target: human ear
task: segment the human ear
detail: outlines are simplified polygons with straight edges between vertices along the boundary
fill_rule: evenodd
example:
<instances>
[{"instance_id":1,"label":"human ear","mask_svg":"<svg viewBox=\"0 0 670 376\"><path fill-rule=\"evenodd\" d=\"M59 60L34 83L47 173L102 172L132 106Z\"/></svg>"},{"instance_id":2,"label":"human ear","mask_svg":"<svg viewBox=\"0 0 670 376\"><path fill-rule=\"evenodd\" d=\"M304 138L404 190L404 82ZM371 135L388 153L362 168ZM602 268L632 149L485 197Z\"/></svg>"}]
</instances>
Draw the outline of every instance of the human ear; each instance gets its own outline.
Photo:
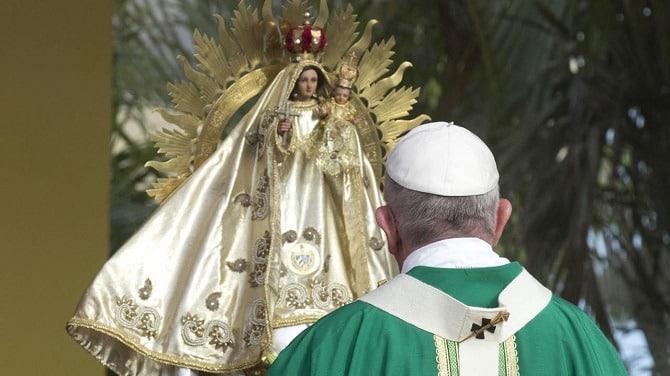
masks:
<instances>
[{"instance_id":1,"label":"human ear","mask_svg":"<svg viewBox=\"0 0 670 376\"><path fill-rule=\"evenodd\" d=\"M498 243L499 240L502 235L504 228L506 224L510 218L512 213L512 206L509 200L502 198L500 198L496 214L496 219L494 232L494 236L492 244L495 247Z\"/></svg>"},{"instance_id":2,"label":"human ear","mask_svg":"<svg viewBox=\"0 0 670 376\"><path fill-rule=\"evenodd\" d=\"M375 212L375 216L378 224L386 234L388 243L389 251L394 255L398 254L399 248L399 243L400 239L398 235L398 231L392 212L388 206L382 206L377 208Z\"/></svg>"}]
</instances>

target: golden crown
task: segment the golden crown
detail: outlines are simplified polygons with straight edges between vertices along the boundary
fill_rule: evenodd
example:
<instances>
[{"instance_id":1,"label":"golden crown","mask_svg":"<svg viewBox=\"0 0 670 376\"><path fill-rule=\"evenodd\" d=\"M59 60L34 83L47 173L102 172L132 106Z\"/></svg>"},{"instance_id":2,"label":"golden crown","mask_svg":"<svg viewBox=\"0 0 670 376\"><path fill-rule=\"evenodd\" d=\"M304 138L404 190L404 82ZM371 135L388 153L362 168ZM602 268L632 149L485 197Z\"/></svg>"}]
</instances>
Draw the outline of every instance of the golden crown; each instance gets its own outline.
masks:
<instances>
[{"instance_id":1,"label":"golden crown","mask_svg":"<svg viewBox=\"0 0 670 376\"><path fill-rule=\"evenodd\" d=\"M359 71L356 66L352 63L354 56L352 55L349 62L344 62L341 64L337 77L336 86L352 89L354 81L358 78Z\"/></svg>"},{"instance_id":2,"label":"golden crown","mask_svg":"<svg viewBox=\"0 0 670 376\"><path fill-rule=\"evenodd\" d=\"M285 48L293 55L293 60L304 60L308 59L315 60L317 54L321 53L325 47L327 43L326 35L324 30L317 26L313 26L309 18L310 14L305 12L305 20L303 24L292 28L287 32L284 43Z\"/></svg>"}]
</instances>

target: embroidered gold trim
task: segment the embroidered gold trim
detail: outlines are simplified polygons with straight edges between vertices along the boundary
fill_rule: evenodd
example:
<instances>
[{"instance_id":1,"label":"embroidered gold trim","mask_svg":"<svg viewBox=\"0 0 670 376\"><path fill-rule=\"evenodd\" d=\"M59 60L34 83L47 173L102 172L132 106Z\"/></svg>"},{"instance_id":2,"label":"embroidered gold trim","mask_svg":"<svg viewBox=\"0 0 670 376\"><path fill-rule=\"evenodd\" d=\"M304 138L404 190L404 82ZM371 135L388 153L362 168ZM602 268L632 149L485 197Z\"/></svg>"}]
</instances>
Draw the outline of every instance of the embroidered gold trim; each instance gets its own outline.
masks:
<instances>
[{"instance_id":1,"label":"embroidered gold trim","mask_svg":"<svg viewBox=\"0 0 670 376\"><path fill-rule=\"evenodd\" d=\"M266 315L267 315L265 302L261 299L256 299L250 304L247 315L248 322L245 326L243 335L243 339L246 349L255 346L259 346L262 344L263 336L265 332L266 324Z\"/></svg>"},{"instance_id":2,"label":"embroidered gold trim","mask_svg":"<svg viewBox=\"0 0 670 376\"><path fill-rule=\"evenodd\" d=\"M297 317L279 319L274 322L274 328L278 328L297 325L304 324L308 325L312 324L324 316L325 312L321 314L310 314L295 316Z\"/></svg>"},{"instance_id":3,"label":"embroidered gold trim","mask_svg":"<svg viewBox=\"0 0 670 376\"><path fill-rule=\"evenodd\" d=\"M352 302L352 296L346 285L331 282L326 285L324 281L320 280L318 281L314 281L312 288L312 299L316 307L326 309L333 307L338 308Z\"/></svg>"},{"instance_id":4,"label":"embroidered gold trim","mask_svg":"<svg viewBox=\"0 0 670 376\"><path fill-rule=\"evenodd\" d=\"M234 347L234 342L231 329L227 324L219 320L212 320L208 322L196 315L188 313L181 318L182 327L181 334L183 339L186 344L195 347L202 346L208 344L214 345L215 349L222 349L224 353L228 348Z\"/></svg>"},{"instance_id":5,"label":"embroidered gold trim","mask_svg":"<svg viewBox=\"0 0 670 376\"><path fill-rule=\"evenodd\" d=\"M267 165L269 169L268 174L272 177L270 182L272 186L270 190L271 197L270 202L272 207L270 212L269 225L271 232L268 260L274 265L276 264L281 265L279 269L283 269L283 266L279 260L281 254L282 240L281 228L280 203L279 191L280 187L280 180L277 161L275 159L274 153L275 149L271 147L267 147ZM271 274L264 279L265 302L272 302L275 298L271 298L272 294L270 285L276 285L279 281L279 276ZM265 320L266 328L271 328L271 320L274 319L274 309L271 303L267 308ZM268 344L272 343L272 330L266 330ZM269 350L268 345L265 345L264 350Z\"/></svg>"},{"instance_id":6,"label":"embroidered gold trim","mask_svg":"<svg viewBox=\"0 0 670 376\"><path fill-rule=\"evenodd\" d=\"M110 337L118 341L140 355L156 361L178 366L210 372L225 372L239 370L248 368L258 363L257 361L237 363L231 361L227 364L217 363L209 363L193 360L194 359L149 350L121 331L119 330L97 322L93 320L74 317L69 320L66 327L71 336L85 349L100 361L104 365L108 368L119 371L115 364L108 361L97 355L99 351L86 339L88 337L76 331L82 329L91 330Z\"/></svg>"},{"instance_id":7,"label":"embroidered gold trim","mask_svg":"<svg viewBox=\"0 0 670 376\"><path fill-rule=\"evenodd\" d=\"M116 319L120 326L126 328L138 331L144 337L148 339L155 339L160 328L162 319L161 315L154 308L138 306L133 300L125 296L116 298L117 309L116 312Z\"/></svg>"},{"instance_id":8,"label":"embroidered gold trim","mask_svg":"<svg viewBox=\"0 0 670 376\"><path fill-rule=\"evenodd\" d=\"M256 157L259 161L265 154L266 149L268 146L268 139L267 134L270 129L277 129L272 125L276 125L276 113L271 109L267 109L263 114L261 121L257 129L257 132L250 131L246 136L247 141L252 145L257 143L256 152Z\"/></svg>"},{"instance_id":9,"label":"embroidered gold trim","mask_svg":"<svg viewBox=\"0 0 670 376\"><path fill-rule=\"evenodd\" d=\"M258 220L265 219L268 214L269 208L267 195L267 191L269 186L269 178L267 172L267 168L258 176L258 180L255 193L257 198L253 201L254 208L252 212L252 220Z\"/></svg>"},{"instance_id":10,"label":"embroidered gold trim","mask_svg":"<svg viewBox=\"0 0 670 376\"><path fill-rule=\"evenodd\" d=\"M280 289L279 298L276 305L283 305L288 308L295 310L308 308L312 307L329 311L335 308L339 308L353 301L352 295L348 287L343 284L333 282L327 283L320 279L309 280L309 289L300 283L291 283L284 286Z\"/></svg>"},{"instance_id":11,"label":"embroidered gold trim","mask_svg":"<svg viewBox=\"0 0 670 376\"><path fill-rule=\"evenodd\" d=\"M309 305L313 304L312 303L311 299L306 287L300 284L296 283L291 283L281 288L281 289L277 305L285 304L288 308L295 309L302 309Z\"/></svg>"},{"instance_id":12,"label":"embroidered gold trim","mask_svg":"<svg viewBox=\"0 0 670 376\"><path fill-rule=\"evenodd\" d=\"M317 107L319 103L316 99L310 99L306 101L289 101L291 109L292 109L299 111L305 111L312 110ZM298 70L295 71L298 72L298 77L301 72ZM297 77L296 80L289 81L289 82L293 82L297 81Z\"/></svg>"},{"instance_id":13,"label":"embroidered gold trim","mask_svg":"<svg viewBox=\"0 0 670 376\"><path fill-rule=\"evenodd\" d=\"M353 201L350 206L352 210L345 210L344 215L345 227L349 241L349 252L351 256L353 269L353 275L356 276L352 282L354 295L359 297L370 291L372 287L370 279L370 266L368 260L368 235L366 230L365 217L365 198L364 189L361 176L357 171L346 171L343 175L345 183L348 178L350 180Z\"/></svg>"},{"instance_id":14,"label":"embroidered gold trim","mask_svg":"<svg viewBox=\"0 0 670 376\"><path fill-rule=\"evenodd\" d=\"M254 255L253 259L255 264L253 270L249 275L248 279L251 286L254 287L263 286L265 279L265 274L267 269L268 257L270 250L270 234L267 230L262 237L256 240L252 253Z\"/></svg>"}]
</instances>

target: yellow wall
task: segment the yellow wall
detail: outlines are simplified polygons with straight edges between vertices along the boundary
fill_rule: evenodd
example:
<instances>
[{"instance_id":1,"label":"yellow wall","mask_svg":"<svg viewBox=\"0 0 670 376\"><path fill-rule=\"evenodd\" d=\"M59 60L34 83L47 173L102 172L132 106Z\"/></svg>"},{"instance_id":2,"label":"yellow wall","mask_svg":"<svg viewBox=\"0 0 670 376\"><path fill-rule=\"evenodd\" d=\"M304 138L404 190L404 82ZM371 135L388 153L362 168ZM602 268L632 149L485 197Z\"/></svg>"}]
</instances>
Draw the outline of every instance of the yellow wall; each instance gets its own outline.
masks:
<instances>
[{"instance_id":1,"label":"yellow wall","mask_svg":"<svg viewBox=\"0 0 670 376\"><path fill-rule=\"evenodd\" d=\"M111 95L111 17L113 0L69 0L47 1L1 0L0 5L0 160L0 313L0 375L104 375L103 367L69 338L64 327L80 296L107 256L108 220L108 154Z\"/></svg>"}]
</instances>

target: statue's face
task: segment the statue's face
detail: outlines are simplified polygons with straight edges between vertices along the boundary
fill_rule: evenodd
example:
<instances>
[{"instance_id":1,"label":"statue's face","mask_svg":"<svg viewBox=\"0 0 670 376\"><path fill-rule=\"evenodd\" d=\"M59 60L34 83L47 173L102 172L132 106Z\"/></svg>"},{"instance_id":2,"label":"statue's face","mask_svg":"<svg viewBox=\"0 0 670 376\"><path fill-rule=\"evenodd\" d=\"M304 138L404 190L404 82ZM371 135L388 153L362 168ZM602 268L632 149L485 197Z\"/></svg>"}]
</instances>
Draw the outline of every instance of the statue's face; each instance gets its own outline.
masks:
<instances>
[{"instance_id":1,"label":"statue's face","mask_svg":"<svg viewBox=\"0 0 670 376\"><path fill-rule=\"evenodd\" d=\"M310 99L316 92L318 84L318 76L316 70L310 69L301 73L298 79L297 84L297 95L296 100L301 101L305 101Z\"/></svg>"},{"instance_id":2,"label":"statue's face","mask_svg":"<svg viewBox=\"0 0 670 376\"><path fill-rule=\"evenodd\" d=\"M333 90L332 95L338 105L339 104L344 104L349 100L350 94L350 89L348 89L341 87L338 86Z\"/></svg>"}]
</instances>

